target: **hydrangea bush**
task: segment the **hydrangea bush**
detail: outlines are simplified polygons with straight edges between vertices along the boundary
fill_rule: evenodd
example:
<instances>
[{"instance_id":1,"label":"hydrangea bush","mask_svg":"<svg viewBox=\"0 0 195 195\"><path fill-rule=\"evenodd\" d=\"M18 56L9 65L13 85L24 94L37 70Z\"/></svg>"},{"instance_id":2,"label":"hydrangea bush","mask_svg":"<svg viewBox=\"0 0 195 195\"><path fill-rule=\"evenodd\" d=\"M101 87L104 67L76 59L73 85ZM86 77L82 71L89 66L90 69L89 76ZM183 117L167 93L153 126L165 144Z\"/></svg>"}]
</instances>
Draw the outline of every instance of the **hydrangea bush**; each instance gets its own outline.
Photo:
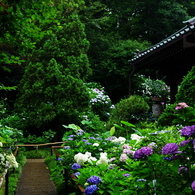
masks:
<instances>
[{"instance_id":1,"label":"hydrangea bush","mask_svg":"<svg viewBox=\"0 0 195 195\"><path fill-rule=\"evenodd\" d=\"M110 114L111 109L114 107L112 104L110 97L106 94L105 88L103 87L99 84L94 82L89 82L91 83L86 83L86 85L90 94L90 103L92 110L94 113L99 115L101 120L106 121L107 121L108 118Z\"/></svg>"},{"instance_id":2,"label":"hydrangea bush","mask_svg":"<svg viewBox=\"0 0 195 195\"><path fill-rule=\"evenodd\" d=\"M16 129L11 128L6 126L0 125L0 177L1 177L3 173L4 173L6 169L11 167L18 168L18 164L15 157L12 152L12 146L17 142L18 138L22 136L22 132Z\"/></svg>"},{"instance_id":3,"label":"hydrangea bush","mask_svg":"<svg viewBox=\"0 0 195 195\"><path fill-rule=\"evenodd\" d=\"M85 194L88 195L96 194L113 195L123 194L127 195L143 195L154 194L187 195L195 193L195 154L195 125L181 126L179 125L166 129L154 131L149 131L142 136L134 133L126 139L125 137L115 137L113 131L107 132L101 135L95 134L90 134L80 129L75 127L73 131L65 134L63 140L67 142L63 149L60 150L61 156L60 164L72 171L70 172L76 176L76 181L85 188Z\"/></svg>"}]
</instances>

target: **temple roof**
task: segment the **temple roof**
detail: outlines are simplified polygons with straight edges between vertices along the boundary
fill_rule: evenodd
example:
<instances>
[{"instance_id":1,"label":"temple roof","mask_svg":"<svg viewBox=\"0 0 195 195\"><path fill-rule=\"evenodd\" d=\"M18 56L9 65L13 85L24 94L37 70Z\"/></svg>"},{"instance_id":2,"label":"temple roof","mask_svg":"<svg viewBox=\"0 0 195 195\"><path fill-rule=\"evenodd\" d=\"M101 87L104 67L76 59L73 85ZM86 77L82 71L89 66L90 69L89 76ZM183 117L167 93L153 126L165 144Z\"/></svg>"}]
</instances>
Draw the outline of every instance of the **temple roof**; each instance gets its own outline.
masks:
<instances>
[{"instance_id":1,"label":"temple roof","mask_svg":"<svg viewBox=\"0 0 195 195\"><path fill-rule=\"evenodd\" d=\"M192 47L195 47L195 39L194 35L195 31L195 26L188 23L188 25L187 25L178 31L158 43L147 49L136 54L136 55L131 61L130 59L130 63L135 65L136 68L140 68L144 66L154 65L160 64L163 62L161 61L169 60L175 56L177 55L178 59L182 56L180 55L184 56L187 50ZM189 21L185 21L186 24Z\"/></svg>"}]
</instances>

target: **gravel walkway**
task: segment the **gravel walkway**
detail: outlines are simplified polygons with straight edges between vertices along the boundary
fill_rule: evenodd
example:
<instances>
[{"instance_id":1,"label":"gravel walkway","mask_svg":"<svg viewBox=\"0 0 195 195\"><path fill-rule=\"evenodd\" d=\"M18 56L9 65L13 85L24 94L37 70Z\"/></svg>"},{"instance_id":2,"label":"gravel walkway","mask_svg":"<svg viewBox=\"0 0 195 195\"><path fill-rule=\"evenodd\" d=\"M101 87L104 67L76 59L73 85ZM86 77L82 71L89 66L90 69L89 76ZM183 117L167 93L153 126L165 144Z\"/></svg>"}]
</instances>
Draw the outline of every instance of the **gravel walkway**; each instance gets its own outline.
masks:
<instances>
[{"instance_id":1,"label":"gravel walkway","mask_svg":"<svg viewBox=\"0 0 195 195\"><path fill-rule=\"evenodd\" d=\"M49 171L46 164L44 163L44 159L27 159L27 161L22 170L22 173L18 183L17 190L15 195L57 195L57 192L54 183L50 179Z\"/></svg>"}]
</instances>

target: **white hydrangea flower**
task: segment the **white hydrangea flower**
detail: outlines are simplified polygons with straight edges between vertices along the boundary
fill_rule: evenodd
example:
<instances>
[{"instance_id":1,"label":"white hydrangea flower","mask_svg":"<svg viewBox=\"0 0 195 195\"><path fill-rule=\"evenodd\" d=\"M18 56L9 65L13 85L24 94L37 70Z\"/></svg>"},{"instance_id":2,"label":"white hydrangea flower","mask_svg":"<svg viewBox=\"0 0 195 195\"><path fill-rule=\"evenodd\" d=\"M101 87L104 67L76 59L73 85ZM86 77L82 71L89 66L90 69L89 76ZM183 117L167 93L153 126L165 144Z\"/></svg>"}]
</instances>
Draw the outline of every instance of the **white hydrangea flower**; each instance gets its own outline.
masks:
<instances>
[{"instance_id":1,"label":"white hydrangea flower","mask_svg":"<svg viewBox=\"0 0 195 195\"><path fill-rule=\"evenodd\" d=\"M106 164L107 165L109 161L109 159L107 157L107 153L100 153L100 158L97 162L96 165L102 164Z\"/></svg>"},{"instance_id":2,"label":"white hydrangea flower","mask_svg":"<svg viewBox=\"0 0 195 195\"><path fill-rule=\"evenodd\" d=\"M17 164L16 159L15 157L12 153L8 155L7 154L6 158L12 167L13 166L14 168L18 168L18 162Z\"/></svg>"},{"instance_id":3,"label":"white hydrangea flower","mask_svg":"<svg viewBox=\"0 0 195 195\"><path fill-rule=\"evenodd\" d=\"M88 159L88 155L80 153L79 153L75 155L74 158L74 159L78 164L83 165Z\"/></svg>"},{"instance_id":4,"label":"white hydrangea flower","mask_svg":"<svg viewBox=\"0 0 195 195\"><path fill-rule=\"evenodd\" d=\"M131 139L134 140L139 141L137 142L141 141L142 138L145 138L140 136L136 134L131 134Z\"/></svg>"},{"instance_id":5,"label":"white hydrangea flower","mask_svg":"<svg viewBox=\"0 0 195 195\"><path fill-rule=\"evenodd\" d=\"M87 152L84 154L88 156L88 158L91 157L91 153L89 152Z\"/></svg>"},{"instance_id":6,"label":"white hydrangea flower","mask_svg":"<svg viewBox=\"0 0 195 195\"><path fill-rule=\"evenodd\" d=\"M1 141L0 143L0 147L3 147L3 143Z\"/></svg>"},{"instance_id":7,"label":"white hydrangea flower","mask_svg":"<svg viewBox=\"0 0 195 195\"><path fill-rule=\"evenodd\" d=\"M107 153L105 152L103 153L102 151L100 154L100 157L107 157Z\"/></svg>"},{"instance_id":8,"label":"white hydrangea flower","mask_svg":"<svg viewBox=\"0 0 195 195\"><path fill-rule=\"evenodd\" d=\"M98 147L99 145L99 143L95 143L92 145Z\"/></svg>"},{"instance_id":9,"label":"white hydrangea flower","mask_svg":"<svg viewBox=\"0 0 195 195\"><path fill-rule=\"evenodd\" d=\"M127 138L121 137L118 138L118 139L121 144L125 143L126 139Z\"/></svg>"},{"instance_id":10,"label":"white hydrangea flower","mask_svg":"<svg viewBox=\"0 0 195 195\"><path fill-rule=\"evenodd\" d=\"M116 138L112 140L110 141L116 143L124 144L126 140L126 138L122 137L118 137L120 138Z\"/></svg>"},{"instance_id":11,"label":"white hydrangea flower","mask_svg":"<svg viewBox=\"0 0 195 195\"><path fill-rule=\"evenodd\" d=\"M90 162L88 163L93 164L93 162L97 161L98 160L94 157L89 157L87 162Z\"/></svg>"},{"instance_id":12,"label":"white hydrangea flower","mask_svg":"<svg viewBox=\"0 0 195 195\"><path fill-rule=\"evenodd\" d=\"M0 161L4 161L5 159L4 155L0 153Z\"/></svg>"}]
</instances>

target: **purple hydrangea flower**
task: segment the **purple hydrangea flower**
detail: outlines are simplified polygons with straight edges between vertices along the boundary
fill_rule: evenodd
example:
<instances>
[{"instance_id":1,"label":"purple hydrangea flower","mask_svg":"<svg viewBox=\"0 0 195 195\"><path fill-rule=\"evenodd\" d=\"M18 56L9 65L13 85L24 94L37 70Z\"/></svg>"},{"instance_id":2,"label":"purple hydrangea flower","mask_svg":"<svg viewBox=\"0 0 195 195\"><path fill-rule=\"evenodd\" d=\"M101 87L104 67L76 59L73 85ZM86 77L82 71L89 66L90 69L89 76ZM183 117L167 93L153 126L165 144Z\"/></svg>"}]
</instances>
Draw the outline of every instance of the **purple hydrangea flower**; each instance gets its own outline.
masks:
<instances>
[{"instance_id":1,"label":"purple hydrangea flower","mask_svg":"<svg viewBox=\"0 0 195 195\"><path fill-rule=\"evenodd\" d=\"M191 185L192 190L195 191L195 181L193 181L193 183Z\"/></svg>"},{"instance_id":2,"label":"purple hydrangea flower","mask_svg":"<svg viewBox=\"0 0 195 195\"><path fill-rule=\"evenodd\" d=\"M77 163L74 163L72 166L72 170L76 170L82 167L81 166L81 165Z\"/></svg>"},{"instance_id":3,"label":"purple hydrangea flower","mask_svg":"<svg viewBox=\"0 0 195 195\"><path fill-rule=\"evenodd\" d=\"M174 143L169 143L165 145L162 149L162 154L174 154L178 152L178 145Z\"/></svg>"},{"instance_id":4,"label":"purple hydrangea flower","mask_svg":"<svg viewBox=\"0 0 195 195\"><path fill-rule=\"evenodd\" d=\"M182 167L179 168L178 171L179 174L183 174L187 173L188 169L188 168L182 166Z\"/></svg>"},{"instance_id":5,"label":"purple hydrangea flower","mask_svg":"<svg viewBox=\"0 0 195 195\"><path fill-rule=\"evenodd\" d=\"M153 153L153 152L152 148L148 147L142 147L141 149L137 150L134 154L134 158L137 159L143 158L147 157Z\"/></svg>"},{"instance_id":6,"label":"purple hydrangea flower","mask_svg":"<svg viewBox=\"0 0 195 195\"><path fill-rule=\"evenodd\" d=\"M186 145L192 141L189 139L187 140L183 140L185 141L180 142L180 147L182 147Z\"/></svg>"},{"instance_id":7,"label":"purple hydrangea flower","mask_svg":"<svg viewBox=\"0 0 195 195\"><path fill-rule=\"evenodd\" d=\"M129 177L131 175L128 173L123 174L124 177Z\"/></svg>"},{"instance_id":8,"label":"purple hydrangea flower","mask_svg":"<svg viewBox=\"0 0 195 195\"><path fill-rule=\"evenodd\" d=\"M101 182L101 178L97 176L92 176L86 180L88 181L88 182L92 184L97 184Z\"/></svg>"},{"instance_id":9,"label":"purple hydrangea flower","mask_svg":"<svg viewBox=\"0 0 195 195\"><path fill-rule=\"evenodd\" d=\"M191 125L193 126L186 126L181 129L181 134L179 135L186 137L191 137L195 132L195 125Z\"/></svg>"},{"instance_id":10,"label":"purple hydrangea flower","mask_svg":"<svg viewBox=\"0 0 195 195\"><path fill-rule=\"evenodd\" d=\"M85 194L87 195L91 195L98 189L97 185L90 185L86 187L84 191Z\"/></svg>"},{"instance_id":11,"label":"purple hydrangea flower","mask_svg":"<svg viewBox=\"0 0 195 195\"><path fill-rule=\"evenodd\" d=\"M69 138L66 140L73 141L73 138Z\"/></svg>"},{"instance_id":12,"label":"purple hydrangea flower","mask_svg":"<svg viewBox=\"0 0 195 195\"><path fill-rule=\"evenodd\" d=\"M195 139L192 141L193 145L194 153L195 151Z\"/></svg>"}]
</instances>

